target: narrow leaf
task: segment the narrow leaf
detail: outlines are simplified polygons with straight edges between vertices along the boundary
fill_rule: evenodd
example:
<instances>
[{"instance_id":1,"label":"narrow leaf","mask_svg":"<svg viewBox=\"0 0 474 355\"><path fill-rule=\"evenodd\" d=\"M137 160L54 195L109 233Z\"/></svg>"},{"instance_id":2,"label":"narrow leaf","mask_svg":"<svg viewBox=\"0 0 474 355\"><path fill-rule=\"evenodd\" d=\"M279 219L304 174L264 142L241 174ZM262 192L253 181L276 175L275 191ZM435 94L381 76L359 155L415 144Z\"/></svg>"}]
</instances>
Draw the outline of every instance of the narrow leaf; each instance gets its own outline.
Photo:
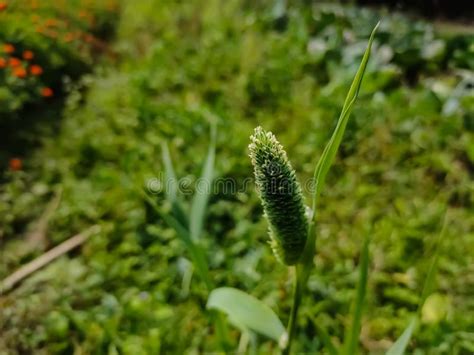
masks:
<instances>
[{"instance_id":1,"label":"narrow leaf","mask_svg":"<svg viewBox=\"0 0 474 355\"><path fill-rule=\"evenodd\" d=\"M321 340L324 345L325 349L329 354L330 355L337 355L340 353L339 352L326 330L325 328L320 325L319 324L315 318L311 316L311 318L316 329L317 335Z\"/></svg>"},{"instance_id":2,"label":"narrow leaf","mask_svg":"<svg viewBox=\"0 0 474 355\"><path fill-rule=\"evenodd\" d=\"M174 170L169 150L168 146L164 141L161 146L162 146L162 159L164 164L165 172L165 192L167 197L170 202L174 202L177 199L178 183Z\"/></svg>"},{"instance_id":3,"label":"narrow leaf","mask_svg":"<svg viewBox=\"0 0 474 355\"><path fill-rule=\"evenodd\" d=\"M345 345L345 354L352 355L357 353L361 326L362 316L365 303L368 276L369 258L369 238L368 235L365 239L361 255L359 270L359 278L357 286L356 298L352 308L353 318L352 323L346 334Z\"/></svg>"},{"instance_id":4,"label":"narrow leaf","mask_svg":"<svg viewBox=\"0 0 474 355\"><path fill-rule=\"evenodd\" d=\"M410 322L408 326L397 340L391 347L387 352L386 355L402 355L404 354L409 342L416 327L417 323L417 317L413 317Z\"/></svg>"},{"instance_id":5,"label":"narrow leaf","mask_svg":"<svg viewBox=\"0 0 474 355\"><path fill-rule=\"evenodd\" d=\"M175 230L178 236L183 242L187 248L190 254L197 272L206 285L206 287L210 290L214 287L210 277L208 264L203 251L198 245L193 242L188 231L176 218L171 215L165 213L157 206L155 201L151 197L145 193L144 196L149 203L165 222L167 225Z\"/></svg>"},{"instance_id":6,"label":"narrow leaf","mask_svg":"<svg viewBox=\"0 0 474 355\"><path fill-rule=\"evenodd\" d=\"M420 314L422 308L425 302L429 295L433 292L435 284L435 278L438 268L438 263L441 246L442 242L444 239L447 230L448 220L447 212L446 211L441 231L436 239L435 246L434 254L432 257L431 263L425 280L421 297L420 303L418 307L418 314Z\"/></svg>"},{"instance_id":7,"label":"narrow leaf","mask_svg":"<svg viewBox=\"0 0 474 355\"><path fill-rule=\"evenodd\" d=\"M372 43L377 29L379 25L379 22L374 28L369 39L368 44L360 65L352 83L348 93L335 129L330 140L326 146L315 168L314 175L314 189L312 199L312 204L310 222L308 229L308 237L304 251L301 259L301 263L304 267L302 274L304 284L309 276L315 251L316 236L314 231L315 213L318 199L323 187L326 176L333 162L341 141L354 104L357 98L367 64L370 56Z\"/></svg>"},{"instance_id":8,"label":"narrow leaf","mask_svg":"<svg viewBox=\"0 0 474 355\"><path fill-rule=\"evenodd\" d=\"M216 128L215 124L212 124L211 129L211 140L207 155L203 168L201 176L196 187L195 195L192 202L190 220L190 233L193 241L197 241L200 236L204 222L205 214L209 198L211 191L212 181L214 173L215 149L216 143Z\"/></svg>"},{"instance_id":9,"label":"narrow leaf","mask_svg":"<svg viewBox=\"0 0 474 355\"><path fill-rule=\"evenodd\" d=\"M244 292L234 288L224 287L213 290L210 294L207 303L207 309L216 309L227 314L229 321L235 326L243 331L250 330L266 336L276 341L281 345L285 345L287 337L285 329L281 321L271 308L256 298Z\"/></svg>"},{"instance_id":10,"label":"narrow leaf","mask_svg":"<svg viewBox=\"0 0 474 355\"><path fill-rule=\"evenodd\" d=\"M312 213L314 214L316 207L316 202L322 190L327 173L334 160L336 154L339 147L349 118L352 111L352 108L357 98L368 61L370 56L372 43L374 39L375 33L379 25L379 22L373 30L369 39L368 45L362 59L361 63L352 83L344 103L343 108L332 136L325 148L321 157L315 169L314 175L315 185L313 193L313 198Z\"/></svg>"},{"instance_id":11,"label":"narrow leaf","mask_svg":"<svg viewBox=\"0 0 474 355\"><path fill-rule=\"evenodd\" d=\"M433 290L434 288L435 277L437 270L438 260L442 242L446 233L448 222L448 217L446 212L441 230L436 241L435 249L427 276L425 280L421 297L418 306L417 313L411 320L409 324L402 334L387 352L386 355L403 355L413 334L420 317L420 314L426 300Z\"/></svg>"},{"instance_id":12,"label":"narrow leaf","mask_svg":"<svg viewBox=\"0 0 474 355\"><path fill-rule=\"evenodd\" d=\"M185 212L178 198L179 181L176 177L173 166L171 157L167 143L162 143L162 158L165 170L165 178L164 185L165 193L169 202L171 203L173 214L180 223L187 228L189 223Z\"/></svg>"}]
</instances>

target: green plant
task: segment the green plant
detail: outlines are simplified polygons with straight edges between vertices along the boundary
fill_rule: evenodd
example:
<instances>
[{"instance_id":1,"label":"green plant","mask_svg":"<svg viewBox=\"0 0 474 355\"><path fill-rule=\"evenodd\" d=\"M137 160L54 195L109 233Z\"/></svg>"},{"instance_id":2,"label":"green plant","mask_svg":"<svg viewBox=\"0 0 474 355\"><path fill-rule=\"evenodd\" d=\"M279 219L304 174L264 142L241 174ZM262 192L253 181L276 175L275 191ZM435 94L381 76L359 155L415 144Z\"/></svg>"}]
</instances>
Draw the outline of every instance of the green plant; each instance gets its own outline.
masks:
<instances>
[{"instance_id":1,"label":"green plant","mask_svg":"<svg viewBox=\"0 0 474 355\"><path fill-rule=\"evenodd\" d=\"M373 344L384 348L401 334L416 311L425 271L432 256L431 244L446 205L450 206L450 222L440 255L439 290L434 294L444 296L450 313L434 323L421 319L405 353L431 353L470 354L474 352L472 253L466 252L474 249L472 204L473 122L468 77L474 66L461 68L456 60L473 61L468 49L472 37L464 36L465 47L455 46L461 36L446 37L426 22L391 12L348 6L309 6L309 2L290 2L276 20L268 15L274 2L223 1L145 1L121 2L124 10L114 17L122 23L116 36L106 45L113 50L114 57L102 56L95 68L68 97L65 112L46 113L50 104L40 102L32 115L43 114L61 126L38 134L41 144L29 154L21 155L23 170L6 172L0 191L1 278L6 277L41 252L36 250L25 255L28 245L28 230L33 229L58 185L64 188L63 199L48 228L48 243L52 247L91 224L103 224L103 232L73 253L42 270L11 293L1 295L2 313L10 315L0 319L0 352L178 354L220 352L210 312L203 311L208 291L180 238L132 188L131 183L141 190L144 178L155 176L161 168L161 144L166 141L178 177L200 176L198 165L205 159L209 140L207 119L195 111L203 107L220 115L215 175L236 180L239 188L250 178L251 164L245 153L249 135L258 124L275 133L287 151L302 183L314 170L311 162L318 159L334 128L341 105L364 50L368 36L378 18L385 17L378 31L360 94L350 118L334 165L331 169L318 208L316 268L311 274L300 309L292 352L331 353L323 337L325 331L336 355L354 315L348 308L356 299L357 273L361 266L364 235L370 235L370 272L360 354L373 352ZM214 192L206 209L205 231L200 239L215 287L230 286L250 293L270 307L286 324L291 302L292 269L278 263L266 241L266 224L257 195L248 188L237 194ZM277 353L277 341L252 329L241 332L229 324L231 340L241 339L235 349L264 354ZM435 70L428 59L415 69L404 60L419 56L433 41L446 43L446 56ZM55 311L69 320L69 331L62 339L48 324ZM171 206L162 194L151 196L162 211L169 214ZM177 195L189 220L192 195ZM457 96L457 87L463 86L464 96ZM365 226L374 224L373 233L366 232ZM433 306L430 295L424 311Z\"/></svg>"},{"instance_id":2,"label":"green plant","mask_svg":"<svg viewBox=\"0 0 474 355\"><path fill-rule=\"evenodd\" d=\"M190 253L193 264L196 269L199 276L204 283L209 293L216 287L211 277L205 251L200 242L204 222L210 193L212 181L214 177L214 169L216 142L216 124L211 125L211 134L210 143L200 179L205 184L205 188L197 189L191 204L189 216L179 198L179 183L174 170L172 161L167 144L162 143L162 157L165 173L165 191L167 199L172 208L169 214L158 207L156 201L145 192L145 197L150 204L170 228L173 228ZM223 348L228 348L228 343L226 325L221 314L214 314L210 317L215 321L219 342Z\"/></svg>"},{"instance_id":3,"label":"green plant","mask_svg":"<svg viewBox=\"0 0 474 355\"><path fill-rule=\"evenodd\" d=\"M317 201L324 185L326 176L334 160L354 104L357 98L370 55L371 47L378 25L373 30L369 39L368 45L344 103L343 108L332 136L315 168L314 175L315 187L312 196L312 206L309 216L305 216L302 191L296 179L296 175L283 148L271 132L266 132L260 127L256 128L249 147L251 160L254 166L256 184L269 225L272 250L279 261L295 269L293 303L286 332L277 332L279 343L285 355L290 353L296 329L296 322L305 287L313 265L316 237L315 229ZM356 350L367 281L368 261L368 239L363 248L361 272L354 311L354 319L345 344L345 354L352 354ZM255 326L254 320L263 314L264 305L261 304L262 311L249 313L246 318L235 321L235 311L225 307L225 303L215 301L222 289L212 291L208 305L211 309L218 303L230 316L240 328L243 322L249 328L265 334L263 325ZM236 293L233 304L245 301L246 296ZM254 299L254 305L259 303Z\"/></svg>"},{"instance_id":4,"label":"green plant","mask_svg":"<svg viewBox=\"0 0 474 355\"><path fill-rule=\"evenodd\" d=\"M385 355L404 355L410 340L418 325L420 320L421 313L427 299L433 291L434 289L435 278L438 267L438 262L441 245L446 233L448 220L448 214L446 213L441 230L439 234L434 247L434 251L428 271L426 276L416 314L411 319L409 323L401 335L387 351Z\"/></svg>"}]
</instances>

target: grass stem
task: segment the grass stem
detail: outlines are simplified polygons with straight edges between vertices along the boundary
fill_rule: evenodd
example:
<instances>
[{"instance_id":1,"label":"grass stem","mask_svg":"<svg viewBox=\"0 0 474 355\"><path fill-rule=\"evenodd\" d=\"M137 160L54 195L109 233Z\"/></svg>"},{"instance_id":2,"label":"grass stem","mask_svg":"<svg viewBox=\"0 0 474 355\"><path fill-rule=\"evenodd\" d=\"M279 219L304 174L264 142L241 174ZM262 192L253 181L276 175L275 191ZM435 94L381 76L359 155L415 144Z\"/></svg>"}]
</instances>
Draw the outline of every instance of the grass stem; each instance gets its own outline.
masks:
<instances>
[{"instance_id":1,"label":"grass stem","mask_svg":"<svg viewBox=\"0 0 474 355\"><path fill-rule=\"evenodd\" d=\"M300 265L295 266L295 272L293 294L293 302L292 306L289 320L287 328L288 336L288 341L287 345L281 354L286 355L290 354L292 342L293 340L296 328L296 322L300 305L302 300L303 292L303 285L301 271L302 271Z\"/></svg>"}]
</instances>

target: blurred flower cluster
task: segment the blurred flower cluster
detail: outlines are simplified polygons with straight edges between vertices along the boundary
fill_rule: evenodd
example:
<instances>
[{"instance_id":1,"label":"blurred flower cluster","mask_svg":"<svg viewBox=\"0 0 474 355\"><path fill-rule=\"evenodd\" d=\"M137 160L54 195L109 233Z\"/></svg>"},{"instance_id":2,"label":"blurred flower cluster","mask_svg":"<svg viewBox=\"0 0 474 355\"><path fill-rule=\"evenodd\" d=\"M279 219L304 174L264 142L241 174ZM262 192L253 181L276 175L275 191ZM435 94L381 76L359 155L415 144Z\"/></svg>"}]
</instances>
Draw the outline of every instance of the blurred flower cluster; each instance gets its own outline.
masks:
<instances>
[{"instance_id":1,"label":"blurred flower cluster","mask_svg":"<svg viewBox=\"0 0 474 355\"><path fill-rule=\"evenodd\" d=\"M61 94L64 78L76 78L91 68L95 54L107 50L102 40L111 34L118 9L116 0L97 1L83 0L68 1L62 0L48 0L42 1L32 0L0 1L0 113L7 114L17 112L27 104L40 102Z\"/></svg>"}]
</instances>

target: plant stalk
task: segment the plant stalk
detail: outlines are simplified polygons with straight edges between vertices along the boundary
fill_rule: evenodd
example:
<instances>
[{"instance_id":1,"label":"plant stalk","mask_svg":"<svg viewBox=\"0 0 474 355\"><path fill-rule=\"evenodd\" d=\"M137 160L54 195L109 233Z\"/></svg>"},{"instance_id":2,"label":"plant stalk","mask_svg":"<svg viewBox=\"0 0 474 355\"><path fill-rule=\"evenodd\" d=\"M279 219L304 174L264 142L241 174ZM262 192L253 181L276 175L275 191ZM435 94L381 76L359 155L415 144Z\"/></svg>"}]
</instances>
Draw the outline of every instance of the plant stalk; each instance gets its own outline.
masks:
<instances>
[{"instance_id":1,"label":"plant stalk","mask_svg":"<svg viewBox=\"0 0 474 355\"><path fill-rule=\"evenodd\" d=\"M303 292L303 280L301 272L302 271L299 263L295 268L295 272L293 292L293 302L292 306L289 320L287 328L288 338L288 342L285 348L282 352L283 355L287 355L290 354L292 342L295 334L296 326L296 322L298 315L299 308L302 300Z\"/></svg>"}]
</instances>

